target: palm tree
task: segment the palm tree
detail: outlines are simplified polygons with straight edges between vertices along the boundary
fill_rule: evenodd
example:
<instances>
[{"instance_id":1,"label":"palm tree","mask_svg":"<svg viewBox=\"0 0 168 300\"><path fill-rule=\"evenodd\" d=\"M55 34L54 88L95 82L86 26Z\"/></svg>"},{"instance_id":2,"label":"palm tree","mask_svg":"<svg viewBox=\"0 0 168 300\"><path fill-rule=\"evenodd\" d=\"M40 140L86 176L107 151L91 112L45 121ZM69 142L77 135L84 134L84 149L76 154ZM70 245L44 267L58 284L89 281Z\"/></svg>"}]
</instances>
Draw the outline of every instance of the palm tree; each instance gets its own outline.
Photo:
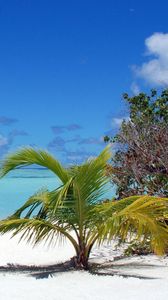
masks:
<instances>
[{"instance_id":1,"label":"palm tree","mask_svg":"<svg viewBox=\"0 0 168 300\"><path fill-rule=\"evenodd\" d=\"M49 243L59 236L67 238L72 244L75 250L76 255L73 259L75 266L81 268L88 269L88 261L91 250L96 241L100 244L105 240L110 240L115 237L119 237L123 242L129 234L141 240L150 235L151 247L158 254L162 254L166 248L168 233L164 218L167 211L168 198L158 198L146 196L133 196L119 201L107 200L103 199L104 193L108 187L108 178L105 171L106 165L111 156L109 146L102 151L98 157L89 160L79 166L75 166L68 169L64 168L54 157L47 152L42 150L36 150L32 148L25 148L21 149L15 153L9 155L3 160L1 170L1 177L16 168L35 164L48 168L61 180L61 185L52 191L46 190L41 190L32 196L11 216L0 222L0 233L3 234L12 230L12 237L21 232L21 239L25 239L29 242L36 244L43 240L47 240Z\"/></svg>"}]
</instances>

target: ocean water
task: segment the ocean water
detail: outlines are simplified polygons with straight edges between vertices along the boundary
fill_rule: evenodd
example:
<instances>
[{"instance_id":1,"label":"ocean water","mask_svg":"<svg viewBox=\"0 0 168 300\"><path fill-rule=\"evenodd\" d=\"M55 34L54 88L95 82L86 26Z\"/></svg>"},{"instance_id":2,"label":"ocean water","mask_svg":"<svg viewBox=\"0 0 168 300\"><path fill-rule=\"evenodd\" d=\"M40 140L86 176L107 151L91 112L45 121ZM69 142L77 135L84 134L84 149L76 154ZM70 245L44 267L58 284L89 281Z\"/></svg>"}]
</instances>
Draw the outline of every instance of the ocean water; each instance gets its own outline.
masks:
<instances>
[{"instance_id":1,"label":"ocean water","mask_svg":"<svg viewBox=\"0 0 168 300\"><path fill-rule=\"evenodd\" d=\"M55 187L59 186L60 182L57 178L53 173L45 169L22 169L18 170L14 170L8 175L1 179L0 180L0 217L1 219L6 217L13 213L16 209L20 207L29 197L42 188L54 189Z\"/></svg>"},{"instance_id":2,"label":"ocean water","mask_svg":"<svg viewBox=\"0 0 168 300\"><path fill-rule=\"evenodd\" d=\"M29 197L42 188L47 188L51 190L59 186L60 182L56 176L50 171L45 169L21 169L13 171L8 175L0 180L0 219L5 218L11 214L25 202ZM110 188L108 192L105 196L105 198L111 198L115 195L114 189Z\"/></svg>"}]
</instances>

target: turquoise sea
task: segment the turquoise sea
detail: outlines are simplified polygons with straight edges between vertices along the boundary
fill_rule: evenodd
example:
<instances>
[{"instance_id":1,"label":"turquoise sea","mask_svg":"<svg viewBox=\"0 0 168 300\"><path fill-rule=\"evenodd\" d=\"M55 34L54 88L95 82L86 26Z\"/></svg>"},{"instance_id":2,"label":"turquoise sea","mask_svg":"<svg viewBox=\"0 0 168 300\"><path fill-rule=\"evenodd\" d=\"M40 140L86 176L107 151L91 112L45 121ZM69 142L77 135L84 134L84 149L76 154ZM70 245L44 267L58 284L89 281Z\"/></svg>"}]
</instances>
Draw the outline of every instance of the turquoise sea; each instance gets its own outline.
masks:
<instances>
[{"instance_id":1,"label":"turquoise sea","mask_svg":"<svg viewBox=\"0 0 168 300\"><path fill-rule=\"evenodd\" d=\"M7 217L11 214L19 207L25 202L25 200L37 191L42 188L54 189L59 186L60 182L55 175L51 172L45 169L21 169L12 171L9 175L0 180L0 219ZM105 198L111 198L115 195L114 189L110 188L108 192L105 196Z\"/></svg>"}]
</instances>

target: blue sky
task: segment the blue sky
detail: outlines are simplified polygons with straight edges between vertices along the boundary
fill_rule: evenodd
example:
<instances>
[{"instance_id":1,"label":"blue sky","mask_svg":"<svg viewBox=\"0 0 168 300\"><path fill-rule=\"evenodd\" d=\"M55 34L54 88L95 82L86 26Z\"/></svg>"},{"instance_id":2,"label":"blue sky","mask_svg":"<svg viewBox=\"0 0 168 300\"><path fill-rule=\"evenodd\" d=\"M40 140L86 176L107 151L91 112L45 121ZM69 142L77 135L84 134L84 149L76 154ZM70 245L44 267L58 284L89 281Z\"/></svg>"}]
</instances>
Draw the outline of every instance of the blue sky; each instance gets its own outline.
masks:
<instances>
[{"instance_id":1,"label":"blue sky","mask_svg":"<svg viewBox=\"0 0 168 300\"><path fill-rule=\"evenodd\" d=\"M78 163L90 156L96 155L105 146L101 138L109 131L115 132L123 117L127 117L127 111L121 96L125 91L132 95L141 91L148 91L152 87L161 88L168 85L168 25L167 16L168 4L166 0L155 1L120 1L101 1L87 0L83 1L31 0L0 0L0 90L0 157L4 156L7 152L12 151L23 145L31 145L49 150L64 163Z\"/></svg>"}]
</instances>

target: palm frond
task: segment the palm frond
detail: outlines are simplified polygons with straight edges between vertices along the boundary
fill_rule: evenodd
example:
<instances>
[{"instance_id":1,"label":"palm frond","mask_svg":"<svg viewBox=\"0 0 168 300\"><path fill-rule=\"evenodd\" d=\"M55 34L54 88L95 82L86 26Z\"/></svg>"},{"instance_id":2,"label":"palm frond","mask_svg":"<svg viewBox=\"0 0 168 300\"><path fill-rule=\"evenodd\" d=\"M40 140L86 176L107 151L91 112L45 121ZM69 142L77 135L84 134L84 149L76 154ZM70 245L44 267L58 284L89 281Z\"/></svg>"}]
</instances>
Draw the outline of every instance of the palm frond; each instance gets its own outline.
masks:
<instances>
[{"instance_id":1,"label":"palm frond","mask_svg":"<svg viewBox=\"0 0 168 300\"><path fill-rule=\"evenodd\" d=\"M51 213L53 216L57 213L57 209L64 208L68 206L72 201L72 196L73 198L72 192L72 188L71 190L73 179L75 178L71 177L70 177L68 181L62 186L55 190L50 192L50 207Z\"/></svg>"},{"instance_id":2,"label":"palm frond","mask_svg":"<svg viewBox=\"0 0 168 300\"><path fill-rule=\"evenodd\" d=\"M76 250L78 247L77 243L75 240L68 231L66 227L60 226L57 225L47 221L39 219L30 219L22 218L24 219L19 219L5 220L0 222L0 233L3 234L8 233L6 232L11 232L13 237L18 234L21 233L20 237L20 241L25 239L28 243L30 243L34 245L41 242L42 241L47 241L50 243L53 239L53 237L56 237L61 234L62 235L71 241Z\"/></svg>"},{"instance_id":3,"label":"palm frond","mask_svg":"<svg viewBox=\"0 0 168 300\"><path fill-rule=\"evenodd\" d=\"M127 198L121 200L122 204L120 201L116 201L107 203L103 203L93 209L94 215L97 211L97 227L99 231L99 236L100 241L106 238L110 239L116 236L121 238L124 242L128 236L140 239L147 236L150 237L151 245L154 251L158 254L163 254L165 250L168 245L168 230L164 220L164 216L168 209L168 198L159 198L147 196L135 196Z\"/></svg>"},{"instance_id":4,"label":"palm frond","mask_svg":"<svg viewBox=\"0 0 168 300\"><path fill-rule=\"evenodd\" d=\"M50 192L47 190L42 189L40 190L29 198L20 208L16 210L14 214L9 217L9 219L13 219L20 218L23 212L24 214L25 212L25 218L29 218L32 217L33 212L36 216L43 215L44 218L44 212L46 212L49 205L50 197Z\"/></svg>"},{"instance_id":5,"label":"palm frond","mask_svg":"<svg viewBox=\"0 0 168 300\"><path fill-rule=\"evenodd\" d=\"M105 169L107 162L111 156L110 150L108 145L101 153L98 157L89 160L79 167L75 167L72 171L73 179L72 184L72 188L73 192L71 202L71 206L74 210L79 229L81 231L87 221L87 216L90 209L92 205L96 203L104 193L107 187L108 179L105 174Z\"/></svg>"},{"instance_id":6,"label":"palm frond","mask_svg":"<svg viewBox=\"0 0 168 300\"><path fill-rule=\"evenodd\" d=\"M26 147L28 148L23 148L12 154L7 155L2 162L0 174L1 178L2 177L12 170L13 170L19 167L28 166L34 164L36 164L47 168L56 174L63 183L65 183L69 178L69 176L67 170L61 165L59 161L55 159L52 155L47 152L43 150L36 150L30 147Z\"/></svg>"},{"instance_id":7,"label":"palm frond","mask_svg":"<svg viewBox=\"0 0 168 300\"><path fill-rule=\"evenodd\" d=\"M82 165L76 170L74 183L75 182L78 190L77 192L78 196L80 191L80 197L84 203L90 204L95 203L101 198L107 188L107 184L110 180L106 177L105 168L108 161L111 156L110 149L109 147L106 147L101 153L99 156L94 159L92 159Z\"/></svg>"}]
</instances>

